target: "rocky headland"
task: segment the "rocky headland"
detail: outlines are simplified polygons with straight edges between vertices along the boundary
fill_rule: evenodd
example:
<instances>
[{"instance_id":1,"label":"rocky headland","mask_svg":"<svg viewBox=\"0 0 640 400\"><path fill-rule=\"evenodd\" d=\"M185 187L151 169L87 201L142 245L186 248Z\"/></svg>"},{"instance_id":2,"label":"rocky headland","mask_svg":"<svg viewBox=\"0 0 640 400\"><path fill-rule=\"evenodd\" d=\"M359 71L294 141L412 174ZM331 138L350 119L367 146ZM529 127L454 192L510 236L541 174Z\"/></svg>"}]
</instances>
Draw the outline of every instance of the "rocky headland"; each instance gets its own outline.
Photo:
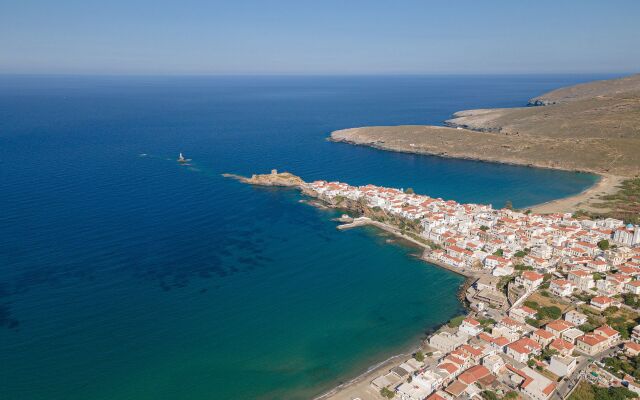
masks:
<instances>
[{"instance_id":1,"label":"rocky headland","mask_svg":"<svg viewBox=\"0 0 640 400\"><path fill-rule=\"evenodd\" d=\"M360 127L332 132L329 140L373 147L385 150L411 153L576 171L590 172L610 177L609 182L640 175L640 73L624 78L593 82L559 89L529 100L528 107L466 110L454 113L452 118L446 121L444 126L429 126L417 125ZM577 207L595 201L602 193L589 193ZM576 203L569 208L576 210Z\"/></svg>"},{"instance_id":2,"label":"rocky headland","mask_svg":"<svg viewBox=\"0 0 640 400\"><path fill-rule=\"evenodd\" d=\"M301 188L305 182L299 177L288 172L282 172L280 173L274 169L268 174L254 174L250 177L246 177L234 174L230 174L226 173L221 175L224 177L234 179L247 184L262 186L292 187Z\"/></svg>"},{"instance_id":3,"label":"rocky headland","mask_svg":"<svg viewBox=\"0 0 640 400\"><path fill-rule=\"evenodd\" d=\"M375 147L387 150L416 153L571 170L584 171L629 177L640 174L640 73L626 78L594 82L556 90L530 100L529 104L545 105L534 107L466 110L457 112L442 126L383 126L354 128L336 131L331 134L330 140Z\"/></svg>"}]
</instances>

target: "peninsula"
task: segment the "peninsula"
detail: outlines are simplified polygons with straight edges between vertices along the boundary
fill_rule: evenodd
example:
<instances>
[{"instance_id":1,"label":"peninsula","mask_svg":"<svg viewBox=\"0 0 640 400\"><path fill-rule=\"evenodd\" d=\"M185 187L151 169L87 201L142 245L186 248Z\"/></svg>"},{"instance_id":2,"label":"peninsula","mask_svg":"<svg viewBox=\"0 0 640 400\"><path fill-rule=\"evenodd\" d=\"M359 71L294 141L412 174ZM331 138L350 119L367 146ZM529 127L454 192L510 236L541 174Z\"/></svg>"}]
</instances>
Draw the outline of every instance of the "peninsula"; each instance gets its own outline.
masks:
<instances>
[{"instance_id":1,"label":"peninsula","mask_svg":"<svg viewBox=\"0 0 640 400\"><path fill-rule=\"evenodd\" d=\"M640 385L629 374L640 377L640 278L640 226L626 225L621 220L576 218L570 213L540 214L478 204L465 204L374 185L352 186L346 183L321 181L307 182L292 174L273 171L269 174L248 177L225 175L251 185L293 187L327 206L349 211L355 217L339 219L347 223L338 228L373 225L422 246L424 260L468 277L471 284L465 285L463 295L470 309L469 314L454 319L424 340L415 353L393 357L346 384L340 386L318 398L335 400L396 398L406 400L474 398L530 398L538 400L567 399L572 393L593 390L589 383L599 383L626 393L622 379L630 390L640 394ZM624 353L632 361L616 362Z\"/></svg>"},{"instance_id":2,"label":"peninsula","mask_svg":"<svg viewBox=\"0 0 640 400\"><path fill-rule=\"evenodd\" d=\"M529 107L467 110L454 113L453 118L445 121L445 126L383 126L354 128L334 131L329 140L373 147L385 150L421 154L568 170L591 172L607 177L606 184L586 194L577 202L562 203L552 210L557 211L574 211L580 207L597 211L593 204L601 196L614 194L620 181L640 175L640 83L640 74L623 78L593 82L559 89L529 100ZM600 211L612 210L606 205L600 205Z\"/></svg>"}]
</instances>

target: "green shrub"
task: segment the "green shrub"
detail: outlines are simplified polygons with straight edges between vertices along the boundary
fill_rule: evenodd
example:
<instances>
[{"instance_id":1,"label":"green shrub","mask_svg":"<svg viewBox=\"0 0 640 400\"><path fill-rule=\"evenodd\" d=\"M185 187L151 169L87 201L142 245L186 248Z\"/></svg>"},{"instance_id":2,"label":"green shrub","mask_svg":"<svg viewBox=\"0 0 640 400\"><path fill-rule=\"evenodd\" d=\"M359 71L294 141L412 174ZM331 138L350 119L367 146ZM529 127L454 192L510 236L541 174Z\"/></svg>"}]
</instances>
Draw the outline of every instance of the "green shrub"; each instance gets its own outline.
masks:
<instances>
[{"instance_id":1,"label":"green shrub","mask_svg":"<svg viewBox=\"0 0 640 400\"><path fill-rule=\"evenodd\" d=\"M383 397L391 399L395 396L395 393L387 388L382 388L380 391L380 393Z\"/></svg>"},{"instance_id":2,"label":"green shrub","mask_svg":"<svg viewBox=\"0 0 640 400\"><path fill-rule=\"evenodd\" d=\"M465 319L465 316L457 316L449 321L448 326L452 328L455 328L461 325L462 321Z\"/></svg>"}]
</instances>

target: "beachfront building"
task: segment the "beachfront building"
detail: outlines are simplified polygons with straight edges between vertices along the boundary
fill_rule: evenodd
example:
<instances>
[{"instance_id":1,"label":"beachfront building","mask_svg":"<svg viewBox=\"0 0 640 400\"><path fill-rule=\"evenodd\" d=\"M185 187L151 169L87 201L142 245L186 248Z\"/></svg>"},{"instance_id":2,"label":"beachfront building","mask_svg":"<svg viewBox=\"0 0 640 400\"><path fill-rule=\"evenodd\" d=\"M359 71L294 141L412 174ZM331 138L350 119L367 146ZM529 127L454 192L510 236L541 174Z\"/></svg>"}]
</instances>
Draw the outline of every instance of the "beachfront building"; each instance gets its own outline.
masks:
<instances>
[{"instance_id":1,"label":"beachfront building","mask_svg":"<svg viewBox=\"0 0 640 400\"><path fill-rule=\"evenodd\" d=\"M463 333L471 336L475 336L484 330L481 325L478 321L470 317L466 317L468 318L464 319L459 327L459 331Z\"/></svg>"},{"instance_id":2,"label":"beachfront building","mask_svg":"<svg viewBox=\"0 0 640 400\"><path fill-rule=\"evenodd\" d=\"M401 400L422 400L435 391L442 382L443 378L437 374L431 371L426 371L426 372L413 377L410 382L404 382L397 388L396 392Z\"/></svg>"},{"instance_id":3,"label":"beachfront building","mask_svg":"<svg viewBox=\"0 0 640 400\"><path fill-rule=\"evenodd\" d=\"M452 351L461 345L467 342L469 338L469 335L459 331L455 334L447 332L441 332L432 336L429 340L429 345L434 348L447 353Z\"/></svg>"},{"instance_id":4,"label":"beachfront building","mask_svg":"<svg viewBox=\"0 0 640 400\"><path fill-rule=\"evenodd\" d=\"M544 215L526 214L506 209L496 210L487 205L471 204L461 204L454 201L409 193L396 189L369 185L357 187L338 182L317 181L304 186L305 191L330 202L337 200L348 199L373 210L383 211L389 217L411 221L417 228L416 234L439 245L441 249L432 252L431 257L442 263L455 268L481 267L496 277L514 274L514 259L538 270L553 273L558 265L571 267L567 279L574 287L558 282L551 284L553 293L560 296L569 296L575 288L588 291L593 285L592 272L602 272L631 261L636 254L628 247L620 247L603 252L596 244L601 240L616 240L627 245L636 243L640 228L626 226L620 220L576 220L569 213ZM517 280L516 284L533 291L542 281L539 272L525 271ZM614 283L605 285L606 292L613 290ZM523 258L515 257L525 249L529 249ZM637 268L640 275L640 253Z\"/></svg>"}]
</instances>

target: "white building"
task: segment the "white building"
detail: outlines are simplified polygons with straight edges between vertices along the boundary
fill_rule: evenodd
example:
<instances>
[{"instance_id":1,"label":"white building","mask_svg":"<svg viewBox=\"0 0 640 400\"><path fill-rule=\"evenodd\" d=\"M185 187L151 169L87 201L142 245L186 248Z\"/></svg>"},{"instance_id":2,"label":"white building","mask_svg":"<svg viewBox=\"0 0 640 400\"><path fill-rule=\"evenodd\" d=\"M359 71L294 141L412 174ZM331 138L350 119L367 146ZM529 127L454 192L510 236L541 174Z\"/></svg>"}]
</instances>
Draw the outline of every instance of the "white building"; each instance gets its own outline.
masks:
<instances>
[{"instance_id":1,"label":"white building","mask_svg":"<svg viewBox=\"0 0 640 400\"><path fill-rule=\"evenodd\" d=\"M570 356L561 357L556 355L553 355L550 360L549 371L556 375L560 377L571 375L577 366L577 358Z\"/></svg>"},{"instance_id":2,"label":"white building","mask_svg":"<svg viewBox=\"0 0 640 400\"><path fill-rule=\"evenodd\" d=\"M615 230L614 233L613 240L618 243L623 245L630 246L634 246L640 243L640 226L635 226L630 224L625 227L621 227Z\"/></svg>"},{"instance_id":3,"label":"white building","mask_svg":"<svg viewBox=\"0 0 640 400\"><path fill-rule=\"evenodd\" d=\"M441 332L437 334L432 336L429 341L429 345L443 352L447 353L452 351L461 345L467 342L469 335L468 335L459 331L455 335L448 332Z\"/></svg>"},{"instance_id":4,"label":"white building","mask_svg":"<svg viewBox=\"0 0 640 400\"><path fill-rule=\"evenodd\" d=\"M471 336L475 336L484 330L478 321L470 317L469 318L464 319L459 327L459 331Z\"/></svg>"},{"instance_id":5,"label":"white building","mask_svg":"<svg viewBox=\"0 0 640 400\"><path fill-rule=\"evenodd\" d=\"M505 366L505 362L499 354L493 354L482 359L482 364L494 374L498 374Z\"/></svg>"},{"instance_id":6,"label":"white building","mask_svg":"<svg viewBox=\"0 0 640 400\"><path fill-rule=\"evenodd\" d=\"M551 280L550 284L549 291L555 295L561 297L566 297L570 296L575 288L574 284L566 280L562 279Z\"/></svg>"},{"instance_id":7,"label":"white building","mask_svg":"<svg viewBox=\"0 0 640 400\"><path fill-rule=\"evenodd\" d=\"M569 322L577 326L583 325L584 324L588 321L588 317L586 315L575 310L573 310L568 312L564 315L564 319Z\"/></svg>"}]
</instances>

